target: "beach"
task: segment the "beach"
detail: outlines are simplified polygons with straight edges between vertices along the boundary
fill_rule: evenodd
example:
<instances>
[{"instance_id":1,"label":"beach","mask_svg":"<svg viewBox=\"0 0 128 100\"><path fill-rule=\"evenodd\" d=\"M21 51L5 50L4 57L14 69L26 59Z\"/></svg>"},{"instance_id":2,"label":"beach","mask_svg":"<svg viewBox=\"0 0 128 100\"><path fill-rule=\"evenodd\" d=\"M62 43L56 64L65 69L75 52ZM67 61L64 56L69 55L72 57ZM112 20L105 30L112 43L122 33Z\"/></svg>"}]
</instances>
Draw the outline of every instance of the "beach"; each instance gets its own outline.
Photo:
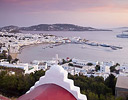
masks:
<instances>
[{"instance_id":1,"label":"beach","mask_svg":"<svg viewBox=\"0 0 128 100\"><path fill-rule=\"evenodd\" d=\"M42 43L35 43L33 44L20 46L20 47L17 53L10 53L10 55L11 55L13 59L18 58L18 55L22 53L22 50L26 48L31 47L42 45L45 45L50 44L52 43L44 42Z\"/></svg>"}]
</instances>

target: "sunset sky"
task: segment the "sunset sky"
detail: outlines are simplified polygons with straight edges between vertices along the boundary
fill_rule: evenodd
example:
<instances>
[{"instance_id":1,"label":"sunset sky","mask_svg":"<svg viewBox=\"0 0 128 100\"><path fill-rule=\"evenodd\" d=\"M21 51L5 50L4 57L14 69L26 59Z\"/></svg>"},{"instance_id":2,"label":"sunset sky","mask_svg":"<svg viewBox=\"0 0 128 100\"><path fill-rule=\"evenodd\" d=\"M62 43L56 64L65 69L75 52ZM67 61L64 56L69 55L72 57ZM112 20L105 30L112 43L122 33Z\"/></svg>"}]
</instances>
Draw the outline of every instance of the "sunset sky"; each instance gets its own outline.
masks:
<instances>
[{"instance_id":1,"label":"sunset sky","mask_svg":"<svg viewBox=\"0 0 128 100\"><path fill-rule=\"evenodd\" d=\"M29 26L39 24L48 24L63 23L74 24L83 26L88 27L88 26L98 28L105 28L124 27L124 26L128 27L128 0L0 0L0 27L6 26L8 25L27 26Z\"/></svg>"}]
</instances>

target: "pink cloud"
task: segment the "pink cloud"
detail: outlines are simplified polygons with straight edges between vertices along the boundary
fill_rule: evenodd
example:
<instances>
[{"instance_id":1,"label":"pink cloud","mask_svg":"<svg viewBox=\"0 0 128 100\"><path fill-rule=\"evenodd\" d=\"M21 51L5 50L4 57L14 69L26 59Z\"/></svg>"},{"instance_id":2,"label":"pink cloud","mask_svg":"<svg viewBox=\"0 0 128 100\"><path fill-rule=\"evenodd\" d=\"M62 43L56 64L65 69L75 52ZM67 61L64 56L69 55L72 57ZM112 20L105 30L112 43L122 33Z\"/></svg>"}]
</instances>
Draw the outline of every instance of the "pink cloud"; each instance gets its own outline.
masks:
<instances>
[{"instance_id":1,"label":"pink cloud","mask_svg":"<svg viewBox=\"0 0 128 100\"><path fill-rule=\"evenodd\" d=\"M128 7L127 8L128 2L128 1L116 0L110 0L112 1L108 0L0 0L1 2L1 6L2 4L8 6L8 8L9 8L15 11L15 10L18 11L18 10L27 11L37 12L42 11L119 11L117 10L122 11L127 11Z\"/></svg>"}]
</instances>

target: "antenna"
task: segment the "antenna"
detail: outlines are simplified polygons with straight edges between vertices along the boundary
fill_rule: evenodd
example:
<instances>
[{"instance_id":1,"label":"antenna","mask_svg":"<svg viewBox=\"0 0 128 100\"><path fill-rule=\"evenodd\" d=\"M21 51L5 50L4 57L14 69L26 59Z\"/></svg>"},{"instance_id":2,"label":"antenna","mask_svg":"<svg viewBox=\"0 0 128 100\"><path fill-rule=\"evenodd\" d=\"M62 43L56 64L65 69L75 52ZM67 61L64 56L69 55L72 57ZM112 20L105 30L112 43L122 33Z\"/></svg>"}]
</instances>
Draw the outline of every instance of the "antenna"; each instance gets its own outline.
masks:
<instances>
[{"instance_id":1,"label":"antenna","mask_svg":"<svg viewBox=\"0 0 128 100\"><path fill-rule=\"evenodd\" d=\"M58 65L59 58L58 60L58 54L56 54L56 65Z\"/></svg>"}]
</instances>

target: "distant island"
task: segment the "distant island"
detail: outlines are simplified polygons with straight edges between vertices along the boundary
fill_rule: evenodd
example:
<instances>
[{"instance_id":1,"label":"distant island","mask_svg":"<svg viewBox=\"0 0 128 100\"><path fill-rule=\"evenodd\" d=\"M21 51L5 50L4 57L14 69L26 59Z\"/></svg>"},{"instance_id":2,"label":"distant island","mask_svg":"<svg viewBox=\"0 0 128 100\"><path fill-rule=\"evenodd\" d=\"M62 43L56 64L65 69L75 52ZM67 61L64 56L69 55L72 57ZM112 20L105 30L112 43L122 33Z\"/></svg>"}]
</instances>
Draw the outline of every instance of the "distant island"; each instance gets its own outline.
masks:
<instances>
[{"instance_id":1,"label":"distant island","mask_svg":"<svg viewBox=\"0 0 128 100\"><path fill-rule=\"evenodd\" d=\"M72 24L38 24L40 25L35 25L27 27L23 27L13 26L14 25L7 26L0 28L0 31L14 32L27 31L111 31L113 30L102 29L98 29L90 27L84 27Z\"/></svg>"}]
</instances>

